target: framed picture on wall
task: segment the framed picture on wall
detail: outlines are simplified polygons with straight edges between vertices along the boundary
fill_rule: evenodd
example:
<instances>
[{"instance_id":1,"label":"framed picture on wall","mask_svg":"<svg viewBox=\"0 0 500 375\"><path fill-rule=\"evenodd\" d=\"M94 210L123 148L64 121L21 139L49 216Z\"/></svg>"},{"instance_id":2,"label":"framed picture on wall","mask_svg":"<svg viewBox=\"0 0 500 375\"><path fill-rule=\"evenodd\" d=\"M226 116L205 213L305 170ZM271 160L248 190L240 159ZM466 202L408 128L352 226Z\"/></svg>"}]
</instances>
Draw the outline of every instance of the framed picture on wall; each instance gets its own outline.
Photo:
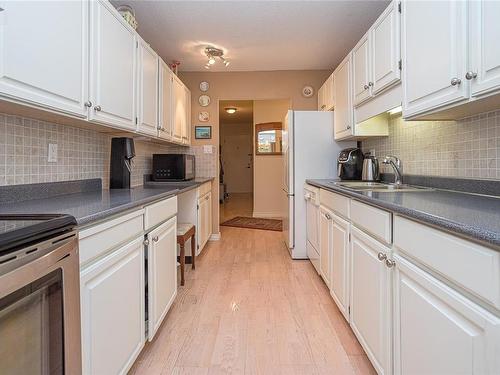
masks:
<instances>
[{"instance_id":1,"label":"framed picture on wall","mask_svg":"<svg viewBox=\"0 0 500 375\"><path fill-rule=\"evenodd\" d=\"M195 139L211 139L212 137L211 133L212 127L210 126L195 126Z\"/></svg>"}]
</instances>

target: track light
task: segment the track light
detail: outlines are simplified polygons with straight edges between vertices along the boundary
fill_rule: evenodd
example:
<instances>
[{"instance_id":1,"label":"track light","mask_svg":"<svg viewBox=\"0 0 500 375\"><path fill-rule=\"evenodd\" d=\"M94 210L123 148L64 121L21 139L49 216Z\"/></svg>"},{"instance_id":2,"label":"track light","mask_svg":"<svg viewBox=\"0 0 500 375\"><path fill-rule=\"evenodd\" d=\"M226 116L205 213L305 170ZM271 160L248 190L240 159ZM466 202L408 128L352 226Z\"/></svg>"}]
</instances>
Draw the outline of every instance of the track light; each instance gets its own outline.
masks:
<instances>
[{"instance_id":1,"label":"track light","mask_svg":"<svg viewBox=\"0 0 500 375\"><path fill-rule=\"evenodd\" d=\"M208 61L208 64L213 65L215 63L215 59L214 57L210 57Z\"/></svg>"},{"instance_id":2,"label":"track light","mask_svg":"<svg viewBox=\"0 0 500 375\"><path fill-rule=\"evenodd\" d=\"M216 58L219 58L220 60L226 67L229 66L230 62L224 58L223 54L224 54L223 50L211 46L207 46L205 49L205 53L208 59L207 64L204 68L209 69L211 65L214 65L216 61Z\"/></svg>"}]
</instances>

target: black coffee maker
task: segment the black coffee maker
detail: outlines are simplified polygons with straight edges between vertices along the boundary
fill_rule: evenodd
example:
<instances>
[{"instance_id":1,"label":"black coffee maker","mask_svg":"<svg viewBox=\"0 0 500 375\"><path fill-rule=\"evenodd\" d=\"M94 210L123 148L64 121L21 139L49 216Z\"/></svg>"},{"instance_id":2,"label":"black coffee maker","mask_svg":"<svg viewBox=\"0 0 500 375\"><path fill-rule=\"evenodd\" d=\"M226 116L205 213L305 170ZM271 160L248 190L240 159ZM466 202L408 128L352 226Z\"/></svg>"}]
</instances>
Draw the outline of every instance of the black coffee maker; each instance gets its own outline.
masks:
<instances>
[{"instance_id":1,"label":"black coffee maker","mask_svg":"<svg viewBox=\"0 0 500 375\"><path fill-rule=\"evenodd\" d=\"M360 148L348 148L342 150L339 154L337 162L338 173L338 177L342 180L361 180L362 176L362 173L364 156Z\"/></svg>"},{"instance_id":2,"label":"black coffee maker","mask_svg":"<svg viewBox=\"0 0 500 375\"><path fill-rule=\"evenodd\" d=\"M111 149L110 179L110 189L129 189L131 181L131 162L133 157L135 157L135 153L134 142L132 138L121 137L123 138L112 138Z\"/></svg>"}]
</instances>

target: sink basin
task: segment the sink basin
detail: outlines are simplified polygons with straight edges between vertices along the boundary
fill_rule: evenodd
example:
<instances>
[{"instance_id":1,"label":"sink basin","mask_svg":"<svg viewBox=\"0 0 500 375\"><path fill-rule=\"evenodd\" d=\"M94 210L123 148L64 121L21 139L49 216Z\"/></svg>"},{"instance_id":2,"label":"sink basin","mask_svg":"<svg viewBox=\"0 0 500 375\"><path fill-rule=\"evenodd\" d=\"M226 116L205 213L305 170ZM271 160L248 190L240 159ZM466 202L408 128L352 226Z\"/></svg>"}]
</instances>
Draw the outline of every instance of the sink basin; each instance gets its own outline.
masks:
<instances>
[{"instance_id":1,"label":"sink basin","mask_svg":"<svg viewBox=\"0 0 500 375\"><path fill-rule=\"evenodd\" d=\"M332 184L343 187L350 190L359 191L382 192L421 192L434 190L430 188L421 187L404 184L398 185L394 184L382 183L378 182L358 181L346 181L340 182L333 182Z\"/></svg>"}]
</instances>

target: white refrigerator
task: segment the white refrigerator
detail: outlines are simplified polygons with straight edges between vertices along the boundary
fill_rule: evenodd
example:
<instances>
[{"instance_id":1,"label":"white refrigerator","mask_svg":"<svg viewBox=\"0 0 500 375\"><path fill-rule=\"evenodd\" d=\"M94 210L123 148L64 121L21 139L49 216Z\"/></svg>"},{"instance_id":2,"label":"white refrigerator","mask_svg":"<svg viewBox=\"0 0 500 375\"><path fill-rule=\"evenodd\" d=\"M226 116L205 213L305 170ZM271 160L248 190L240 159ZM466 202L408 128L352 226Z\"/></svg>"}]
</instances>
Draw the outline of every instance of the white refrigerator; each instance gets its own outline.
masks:
<instances>
[{"instance_id":1,"label":"white refrigerator","mask_svg":"<svg viewBox=\"0 0 500 375\"><path fill-rule=\"evenodd\" d=\"M285 243L293 259L307 259L306 242L306 203L302 196L302 192L306 179L314 179L337 178L337 157L342 148L355 147L356 141L347 141L335 142L334 137L334 117L333 112L305 111L293 111L289 110L283 123L282 140L284 159L284 168L282 192L287 203L283 219L283 233Z\"/></svg>"}]
</instances>

